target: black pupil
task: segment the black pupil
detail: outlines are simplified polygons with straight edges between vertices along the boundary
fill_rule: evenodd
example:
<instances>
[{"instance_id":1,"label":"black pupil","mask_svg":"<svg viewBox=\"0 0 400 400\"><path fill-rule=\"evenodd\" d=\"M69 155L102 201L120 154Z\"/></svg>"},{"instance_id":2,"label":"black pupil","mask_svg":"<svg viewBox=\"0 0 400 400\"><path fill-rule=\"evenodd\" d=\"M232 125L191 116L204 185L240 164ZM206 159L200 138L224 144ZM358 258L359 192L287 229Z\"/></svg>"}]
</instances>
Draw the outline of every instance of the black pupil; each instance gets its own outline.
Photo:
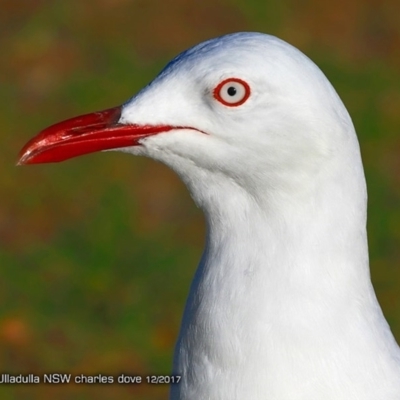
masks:
<instances>
[{"instance_id":1,"label":"black pupil","mask_svg":"<svg viewBox=\"0 0 400 400\"><path fill-rule=\"evenodd\" d=\"M228 88L227 92L229 96L234 96L237 92L236 88L232 86Z\"/></svg>"}]
</instances>

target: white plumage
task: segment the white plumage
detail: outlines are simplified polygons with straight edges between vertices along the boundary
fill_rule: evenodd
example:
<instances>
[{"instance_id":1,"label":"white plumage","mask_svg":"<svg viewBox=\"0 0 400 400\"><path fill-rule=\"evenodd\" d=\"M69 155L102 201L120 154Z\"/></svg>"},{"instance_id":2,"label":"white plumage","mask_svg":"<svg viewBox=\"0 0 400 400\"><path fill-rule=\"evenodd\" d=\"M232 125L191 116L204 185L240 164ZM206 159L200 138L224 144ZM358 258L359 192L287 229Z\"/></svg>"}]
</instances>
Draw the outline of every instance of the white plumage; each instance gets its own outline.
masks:
<instances>
[{"instance_id":1,"label":"white plumage","mask_svg":"<svg viewBox=\"0 0 400 400\"><path fill-rule=\"evenodd\" d=\"M256 33L236 33L202 43L176 57L154 81L123 106L118 126L169 126L173 129L140 139L136 145L118 149L135 154L149 156L170 166L185 182L195 202L204 212L207 223L206 247L192 284L175 353L174 372L183 376L181 383L171 387L172 400L400 400L400 351L379 306L370 280L366 228L366 187L358 142L351 119L336 92L318 67L298 50L275 37ZM229 98L243 98L232 106ZM233 90L225 83L236 82Z\"/></svg>"},{"instance_id":2,"label":"white plumage","mask_svg":"<svg viewBox=\"0 0 400 400\"><path fill-rule=\"evenodd\" d=\"M329 400L400 399L400 351L383 316L370 281L366 229L366 187L358 143L351 119L335 91L317 66L295 48L274 37L262 34L240 33L222 37L200 44L177 57L154 82L125 105L120 122L140 124L148 122L180 126L193 126L209 134L202 135L192 130L177 130L143 139L142 146L128 149L136 154L143 154L163 162L176 171L187 185L196 203L204 210L208 229L206 247L190 291L175 355L174 372L183 375L182 383L172 387L171 399L200 400ZM228 108L218 103L210 94L210 89L228 77L238 77L249 83L252 93L248 101L239 107Z\"/></svg>"}]
</instances>

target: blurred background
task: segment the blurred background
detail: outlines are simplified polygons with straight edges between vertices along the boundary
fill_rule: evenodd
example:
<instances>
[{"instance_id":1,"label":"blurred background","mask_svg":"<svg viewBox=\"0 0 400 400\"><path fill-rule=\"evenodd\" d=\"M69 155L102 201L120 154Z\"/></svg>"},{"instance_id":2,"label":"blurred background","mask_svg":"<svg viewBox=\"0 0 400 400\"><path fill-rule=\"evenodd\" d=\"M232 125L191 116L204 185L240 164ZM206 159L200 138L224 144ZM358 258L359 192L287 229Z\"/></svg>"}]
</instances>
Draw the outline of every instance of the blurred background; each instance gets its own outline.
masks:
<instances>
[{"instance_id":1,"label":"blurred background","mask_svg":"<svg viewBox=\"0 0 400 400\"><path fill-rule=\"evenodd\" d=\"M154 162L120 153L93 154L62 163L16 168L15 163L21 146L43 127L68 117L121 104L152 79L170 58L188 47L208 38L236 31L260 31L276 35L298 47L319 65L337 90L352 116L359 137L369 189L369 236L372 278L380 303L398 341L400 336L400 3L396 0L339 0L332 2L281 0L106 0L90 1L0 0L0 304L0 373L40 373L63 372L81 374L168 374L171 368L172 354L189 285L203 247L204 227L202 215L192 202L184 186L170 170ZM0 399L167 399L168 387L141 385L72 385L0 385Z\"/></svg>"}]
</instances>

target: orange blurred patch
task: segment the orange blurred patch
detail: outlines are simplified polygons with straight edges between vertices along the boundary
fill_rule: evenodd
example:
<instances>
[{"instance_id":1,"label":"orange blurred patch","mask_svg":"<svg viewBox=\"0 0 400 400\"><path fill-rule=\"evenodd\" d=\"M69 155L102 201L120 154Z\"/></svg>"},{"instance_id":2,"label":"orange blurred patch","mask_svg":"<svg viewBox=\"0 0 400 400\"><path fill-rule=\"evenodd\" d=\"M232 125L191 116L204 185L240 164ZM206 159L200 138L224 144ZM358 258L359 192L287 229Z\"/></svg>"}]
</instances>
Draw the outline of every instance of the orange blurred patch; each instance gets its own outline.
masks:
<instances>
[{"instance_id":1,"label":"orange blurred patch","mask_svg":"<svg viewBox=\"0 0 400 400\"><path fill-rule=\"evenodd\" d=\"M17 346L24 346L28 344L30 340L30 334L28 324L22 319L18 317L11 317L2 321L0 329L0 336L2 341L9 344Z\"/></svg>"},{"instance_id":2,"label":"orange blurred patch","mask_svg":"<svg viewBox=\"0 0 400 400\"><path fill-rule=\"evenodd\" d=\"M153 332L152 339L152 345L160 350L169 350L175 345L177 333L173 326L172 328L170 322L167 321L163 324L159 324Z\"/></svg>"}]
</instances>

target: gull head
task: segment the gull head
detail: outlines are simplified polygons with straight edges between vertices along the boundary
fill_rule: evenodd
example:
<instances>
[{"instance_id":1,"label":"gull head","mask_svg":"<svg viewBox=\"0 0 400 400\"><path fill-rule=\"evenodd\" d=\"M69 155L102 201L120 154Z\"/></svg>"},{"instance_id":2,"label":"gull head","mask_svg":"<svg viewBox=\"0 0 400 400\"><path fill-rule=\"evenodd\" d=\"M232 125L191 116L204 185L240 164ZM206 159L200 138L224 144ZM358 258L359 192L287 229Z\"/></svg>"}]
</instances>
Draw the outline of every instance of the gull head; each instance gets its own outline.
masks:
<instances>
[{"instance_id":1,"label":"gull head","mask_svg":"<svg viewBox=\"0 0 400 400\"><path fill-rule=\"evenodd\" d=\"M78 155L101 150L117 150L150 157L163 163L175 170L188 186L197 202L202 206L202 196L229 186L239 188L254 197L291 197L294 192L300 193L312 189L324 173L347 174L348 160L359 154L358 144L349 115L332 86L317 66L297 49L276 37L259 33L236 33L206 41L182 53L170 62L152 82L120 107L71 119L46 129L28 143L21 152L20 164L61 161Z\"/></svg>"}]
</instances>

